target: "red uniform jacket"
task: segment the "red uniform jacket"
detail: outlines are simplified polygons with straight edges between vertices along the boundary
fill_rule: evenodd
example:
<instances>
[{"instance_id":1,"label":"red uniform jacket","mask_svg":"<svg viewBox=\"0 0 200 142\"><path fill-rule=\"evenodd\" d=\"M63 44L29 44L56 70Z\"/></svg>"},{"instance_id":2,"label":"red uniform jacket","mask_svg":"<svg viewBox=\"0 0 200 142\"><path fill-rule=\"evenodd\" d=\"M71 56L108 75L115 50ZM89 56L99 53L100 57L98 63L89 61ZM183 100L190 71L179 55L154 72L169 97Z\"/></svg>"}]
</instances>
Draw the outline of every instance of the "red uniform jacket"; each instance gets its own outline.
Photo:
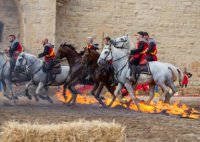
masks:
<instances>
[{"instance_id":1,"label":"red uniform jacket","mask_svg":"<svg viewBox=\"0 0 200 142\"><path fill-rule=\"evenodd\" d=\"M154 60L155 61L159 60L158 59L156 55L157 54L157 50L156 43L154 39L151 39L148 41L149 47L146 54L148 56L152 56Z\"/></svg>"},{"instance_id":2,"label":"red uniform jacket","mask_svg":"<svg viewBox=\"0 0 200 142\"><path fill-rule=\"evenodd\" d=\"M145 57L146 59L146 54L148 47L148 43L146 41L142 40L140 42L139 40L136 44L136 49L132 50L131 53L132 56L130 60L132 60L134 58L140 58L141 56L140 64L144 64L145 60L146 61Z\"/></svg>"}]
</instances>

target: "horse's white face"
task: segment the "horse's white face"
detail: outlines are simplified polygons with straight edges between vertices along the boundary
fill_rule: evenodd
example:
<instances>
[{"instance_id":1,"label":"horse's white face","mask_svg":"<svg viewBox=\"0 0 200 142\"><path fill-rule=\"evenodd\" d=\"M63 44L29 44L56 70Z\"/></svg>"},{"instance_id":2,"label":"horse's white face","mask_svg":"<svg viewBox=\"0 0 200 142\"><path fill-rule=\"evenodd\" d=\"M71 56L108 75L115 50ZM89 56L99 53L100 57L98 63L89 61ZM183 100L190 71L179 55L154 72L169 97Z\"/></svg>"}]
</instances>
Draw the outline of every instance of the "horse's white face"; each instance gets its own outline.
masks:
<instances>
[{"instance_id":1,"label":"horse's white face","mask_svg":"<svg viewBox=\"0 0 200 142\"><path fill-rule=\"evenodd\" d=\"M114 39L116 40L113 40L113 45L117 48L128 48L129 43L129 39L128 36L124 36L120 37Z\"/></svg>"},{"instance_id":2,"label":"horse's white face","mask_svg":"<svg viewBox=\"0 0 200 142\"><path fill-rule=\"evenodd\" d=\"M22 52L18 57L16 61L15 68L16 72L18 70L22 70L24 66L25 68L26 65L26 61L24 57L25 56Z\"/></svg>"},{"instance_id":3,"label":"horse's white face","mask_svg":"<svg viewBox=\"0 0 200 142\"><path fill-rule=\"evenodd\" d=\"M100 65L104 64L109 61L111 61L113 57L112 58L111 46L113 45L105 45L104 48L101 53L97 63Z\"/></svg>"}]
</instances>

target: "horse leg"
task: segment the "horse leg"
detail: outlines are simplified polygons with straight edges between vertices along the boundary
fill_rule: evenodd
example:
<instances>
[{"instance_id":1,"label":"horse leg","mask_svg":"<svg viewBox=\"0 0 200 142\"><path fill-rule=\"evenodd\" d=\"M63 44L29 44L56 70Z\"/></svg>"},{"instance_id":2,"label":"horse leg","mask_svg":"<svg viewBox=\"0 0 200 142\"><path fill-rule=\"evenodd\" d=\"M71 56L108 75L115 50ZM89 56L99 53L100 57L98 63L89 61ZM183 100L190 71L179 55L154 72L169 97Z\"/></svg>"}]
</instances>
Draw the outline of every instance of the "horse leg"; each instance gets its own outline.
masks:
<instances>
[{"instance_id":1,"label":"horse leg","mask_svg":"<svg viewBox=\"0 0 200 142\"><path fill-rule=\"evenodd\" d=\"M120 92L123 87L124 86L120 83L118 83L116 90L114 92L115 98L116 96L119 100L121 104L124 104L124 102L120 96L119 97L120 93Z\"/></svg>"},{"instance_id":2,"label":"horse leg","mask_svg":"<svg viewBox=\"0 0 200 142\"><path fill-rule=\"evenodd\" d=\"M111 107L115 100L116 100L116 96L114 94L114 90L110 84L108 83L109 84L105 84L105 85L107 89L112 95L113 99L112 100L108 106L109 107Z\"/></svg>"},{"instance_id":3,"label":"horse leg","mask_svg":"<svg viewBox=\"0 0 200 142\"><path fill-rule=\"evenodd\" d=\"M98 87L97 90L96 97L99 98L100 98L100 95L102 90L104 86L105 85L101 82Z\"/></svg>"},{"instance_id":4,"label":"horse leg","mask_svg":"<svg viewBox=\"0 0 200 142\"><path fill-rule=\"evenodd\" d=\"M38 85L38 86L36 90L35 94L41 98L41 99L46 100L50 103L53 103L53 101L47 94L46 97L39 95L39 94L44 87L46 85L42 82L41 81Z\"/></svg>"},{"instance_id":5,"label":"horse leg","mask_svg":"<svg viewBox=\"0 0 200 142\"><path fill-rule=\"evenodd\" d=\"M162 88L163 92L160 97L159 101L163 101L164 97L169 93L169 89L164 82L162 83L161 83L158 85Z\"/></svg>"},{"instance_id":6,"label":"horse leg","mask_svg":"<svg viewBox=\"0 0 200 142\"><path fill-rule=\"evenodd\" d=\"M146 103L149 104L150 104L150 103L154 97L155 95L155 84L150 84L149 87L149 91L150 95L149 98Z\"/></svg>"},{"instance_id":7,"label":"horse leg","mask_svg":"<svg viewBox=\"0 0 200 142\"><path fill-rule=\"evenodd\" d=\"M96 82L95 82L93 87L91 91L90 90L90 94L94 96L94 97L97 97L97 95L95 96L95 92L98 88L100 84Z\"/></svg>"},{"instance_id":8,"label":"horse leg","mask_svg":"<svg viewBox=\"0 0 200 142\"><path fill-rule=\"evenodd\" d=\"M26 84L25 91L25 95L30 101L32 98L32 96L30 95L28 91L28 87L33 84L32 80Z\"/></svg>"},{"instance_id":9,"label":"horse leg","mask_svg":"<svg viewBox=\"0 0 200 142\"><path fill-rule=\"evenodd\" d=\"M6 91L7 89L6 83L3 81L2 82L3 94L3 96L10 100L12 100L12 98L8 96Z\"/></svg>"},{"instance_id":10,"label":"horse leg","mask_svg":"<svg viewBox=\"0 0 200 142\"><path fill-rule=\"evenodd\" d=\"M63 87L63 96L66 102L67 99L66 92L66 91L68 84L67 82L66 82Z\"/></svg>"},{"instance_id":11,"label":"horse leg","mask_svg":"<svg viewBox=\"0 0 200 142\"><path fill-rule=\"evenodd\" d=\"M169 86L171 88L172 92L172 94L168 93L165 97L165 101L163 102L167 103L170 103L170 99L177 91L177 89L175 85L173 84L175 83L170 83Z\"/></svg>"},{"instance_id":12,"label":"horse leg","mask_svg":"<svg viewBox=\"0 0 200 142\"><path fill-rule=\"evenodd\" d=\"M98 86L96 85L97 90L97 94L95 95L94 96L103 107L105 107L106 106L104 102L103 103L101 96L100 98L100 94L104 86L105 85L101 82L97 84L99 85Z\"/></svg>"},{"instance_id":13,"label":"horse leg","mask_svg":"<svg viewBox=\"0 0 200 142\"><path fill-rule=\"evenodd\" d=\"M12 96L12 98L14 102L15 103L16 103L16 99L18 99L18 97L14 95L12 87L12 84L10 80L5 80L5 83L9 90L9 92Z\"/></svg>"},{"instance_id":14,"label":"horse leg","mask_svg":"<svg viewBox=\"0 0 200 142\"><path fill-rule=\"evenodd\" d=\"M132 100L135 104L137 107L138 111L140 111L140 107L138 101L140 100L138 99L137 99L133 91L132 83L129 81L128 80L125 84L125 86L130 95L130 96Z\"/></svg>"}]
</instances>

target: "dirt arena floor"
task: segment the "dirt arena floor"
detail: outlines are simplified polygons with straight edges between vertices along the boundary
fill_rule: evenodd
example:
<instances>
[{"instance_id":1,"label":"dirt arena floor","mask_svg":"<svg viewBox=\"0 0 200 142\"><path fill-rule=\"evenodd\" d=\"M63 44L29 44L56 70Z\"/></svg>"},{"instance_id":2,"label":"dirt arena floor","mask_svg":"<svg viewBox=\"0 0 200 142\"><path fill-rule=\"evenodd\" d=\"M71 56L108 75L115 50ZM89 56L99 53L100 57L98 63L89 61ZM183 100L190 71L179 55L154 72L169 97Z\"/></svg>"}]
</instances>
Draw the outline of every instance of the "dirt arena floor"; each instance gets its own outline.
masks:
<instances>
[{"instance_id":1,"label":"dirt arena floor","mask_svg":"<svg viewBox=\"0 0 200 142\"><path fill-rule=\"evenodd\" d=\"M54 95L54 104L50 104L41 101L36 103L35 101L29 101L25 98L21 98L15 106L9 104L11 103L2 96L0 98L0 125L7 121L12 120L16 120L22 122L28 122L51 123L57 123L65 121L71 121L75 120L82 119L90 120L99 119L107 121L113 121L113 120L126 126L126 137L127 137L125 141L130 142L135 142L133 141L142 142L200 142L200 119L196 120L180 118L176 116L167 116L163 114L151 114L135 112L130 110L119 108L108 109L102 108L96 105L84 105L68 106L63 104L56 100ZM183 98L177 97L173 99L175 100L179 99L184 102L190 106L194 107L198 110L200 110L200 97L185 97Z\"/></svg>"}]
</instances>

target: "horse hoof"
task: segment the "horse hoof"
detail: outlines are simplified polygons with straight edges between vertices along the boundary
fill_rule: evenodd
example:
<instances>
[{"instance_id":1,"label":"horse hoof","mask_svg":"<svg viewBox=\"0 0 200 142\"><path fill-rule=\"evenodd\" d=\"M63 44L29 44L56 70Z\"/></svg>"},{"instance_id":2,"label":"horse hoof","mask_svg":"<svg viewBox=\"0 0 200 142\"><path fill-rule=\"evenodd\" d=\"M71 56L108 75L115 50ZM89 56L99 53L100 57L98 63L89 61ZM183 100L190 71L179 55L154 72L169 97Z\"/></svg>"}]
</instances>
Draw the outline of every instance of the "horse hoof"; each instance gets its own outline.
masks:
<instances>
[{"instance_id":1,"label":"horse hoof","mask_svg":"<svg viewBox=\"0 0 200 142\"><path fill-rule=\"evenodd\" d=\"M35 96L35 101L38 102L39 102L39 99L36 97Z\"/></svg>"},{"instance_id":2,"label":"horse hoof","mask_svg":"<svg viewBox=\"0 0 200 142\"><path fill-rule=\"evenodd\" d=\"M49 103L53 104L53 100L49 97L46 98L46 99Z\"/></svg>"},{"instance_id":3,"label":"horse hoof","mask_svg":"<svg viewBox=\"0 0 200 142\"><path fill-rule=\"evenodd\" d=\"M14 95L13 99L16 100L18 100L18 97Z\"/></svg>"},{"instance_id":4,"label":"horse hoof","mask_svg":"<svg viewBox=\"0 0 200 142\"><path fill-rule=\"evenodd\" d=\"M47 98L41 95L39 95L37 96L43 100L45 100Z\"/></svg>"}]
</instances>

